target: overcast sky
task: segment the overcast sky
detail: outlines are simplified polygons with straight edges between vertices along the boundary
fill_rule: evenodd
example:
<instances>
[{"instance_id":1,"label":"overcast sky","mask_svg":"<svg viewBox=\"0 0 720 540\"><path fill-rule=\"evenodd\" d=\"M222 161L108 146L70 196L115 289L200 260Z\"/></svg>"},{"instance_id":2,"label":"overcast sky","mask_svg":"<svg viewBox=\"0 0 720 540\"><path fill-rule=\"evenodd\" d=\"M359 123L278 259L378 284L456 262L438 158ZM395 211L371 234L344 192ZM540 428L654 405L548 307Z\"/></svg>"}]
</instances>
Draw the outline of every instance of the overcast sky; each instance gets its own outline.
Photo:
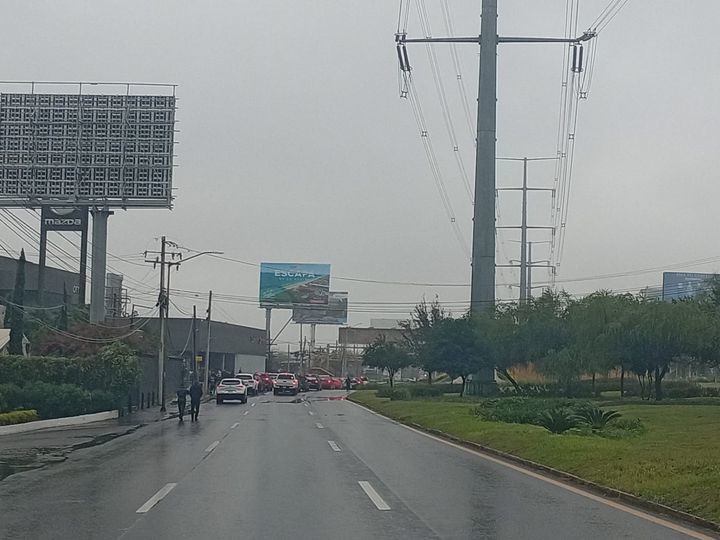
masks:
<instances>
[{"instance_id":1,"label":"overcast sky","mask_svg":"<svg viewBox=\"0 0 720 540\"><path fill-rule=\"evenodd\" d=\"M174 210L118 210L109 222L109 246L111 267L127 276L125 283L135 303L151 305L158 286L158 273L141 264L140 252L157 247L160 234L194 250L223 250L227 256L249 262L319 262L332 264L332 289L349 291L352 325L367 325L371 317L403 318L415 301L436 295L461 311L470 288L376 284L338 279L344 277L382 281L469 284L469 256L456 238L432 177L409 101L399 98L394 36L397 26L398 0L238 0L126 0L118 1L4 0L0 62L5 80L119 81L176 83L179 101ZM662 270L691 260L712 259L708 264L682 267L690 271L720 271L720 248L716 247L718 183L720 80L715 66L720 47L714 36L720 5L716 0L673 0L632 0L598 36L593 82L587 100L581 101L565 245L557 282L575 295L599 289L632 290L660 283ZM504 156L555 156L563 45L506 45L498 51L498 154ZM265 313L257 307L258 273L257 267L203 257L188 263L173 277L173 287L202 293L172 298L187 313L195 302L204 313L207 290L236 297L215 303L215 319L262 327ZM472 208L455 161L425 48L409 45L413 77L457 222L469 246ZM499 0L500 35L562 36L566 0ZM437 45L436 52L462 159L473 176L474 149L448 45ZM456 35L478 35L480 25L480 0L449 0ZM472 44L458 46L463 77L474 113L479 50ZM536 194L530 198L530 224L550 224L550 195ZM519 224L521 203L517 195L500 194L501 225ZM517 231L499 232L499 264L519 257ZM579 28L586 29L610 0L581 0ZM517 270L498 271L498 298L517 297ZM552 187L554 164L531 165L530 185ZM440 0L425 0L433 35L445 35ZM523 170L517 164L499 163L498 185L518 185ZM36 251L0 225L1 238L11 246ZM410 36L423 35L414 1L407 30ZM318 340L335 342L336 328L323 328ZM275 312L274 325L278 330L290 312ZM279 341L296 340L297 329L290 328ZM537 244L537 259L548 257L547 247ZM632 275L590 280L584 278L616 273ZM547 233L533 232L530 240L545 241ZM547 281L547 273L536 270L535 280ZM16 214L37 226L26 212Z\"/></svg>"}]
</instances>

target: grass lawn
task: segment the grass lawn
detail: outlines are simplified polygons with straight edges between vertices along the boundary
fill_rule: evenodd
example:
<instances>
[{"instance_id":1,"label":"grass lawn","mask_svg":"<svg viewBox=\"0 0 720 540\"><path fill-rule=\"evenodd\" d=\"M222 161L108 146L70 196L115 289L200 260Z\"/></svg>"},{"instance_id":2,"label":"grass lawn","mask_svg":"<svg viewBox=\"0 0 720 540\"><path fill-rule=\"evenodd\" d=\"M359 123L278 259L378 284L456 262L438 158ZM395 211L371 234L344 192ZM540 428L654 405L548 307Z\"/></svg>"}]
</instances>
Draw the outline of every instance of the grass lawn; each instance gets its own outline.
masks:
<instances>
[{"instance_id":1,"label":"grass lawn","mask_svg":"<svg viewBox=\"0 0 720 540\"><path fill-rule=\"evenodd\" d=\"M539 426L483 421L471 414L472 402L430 400L396 401L376 397L374 391L357 391L351 399L398 420L416 423L562 470L603 485L611 487L720 523L720 399L684 404L653 404L649 403L613 404L612 409L620 411L625 419L640 418L647 428L645 433L633 437L618 439L570 434L554 435Z\"/></svg>"}]
</instances>

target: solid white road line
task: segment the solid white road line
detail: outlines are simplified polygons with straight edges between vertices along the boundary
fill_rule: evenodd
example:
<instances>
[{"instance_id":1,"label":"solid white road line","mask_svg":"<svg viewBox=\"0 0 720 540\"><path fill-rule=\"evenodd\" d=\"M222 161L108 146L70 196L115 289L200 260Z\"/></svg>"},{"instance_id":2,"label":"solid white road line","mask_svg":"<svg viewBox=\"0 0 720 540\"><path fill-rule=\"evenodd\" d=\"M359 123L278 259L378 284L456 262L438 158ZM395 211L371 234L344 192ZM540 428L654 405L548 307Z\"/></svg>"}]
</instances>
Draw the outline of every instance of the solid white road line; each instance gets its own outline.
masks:
<instances>
[{"instance_id":1,"label":"solid white road line","mask_svg":"<svg viewBox=\"0 0 720 540\"><path fill-rule=\"evenodd\" d=\"M205 450L205 452L211 452L220 444L220 440L216 440L208 446Z\"/></svg>"},{"instance_id":2,"label":"solid white road line","mask_svg":"<svg viewBox=\"0 0 720 540\"><path fill-rule=\"evenodd\" d=\"M369 482L365 481L358 481L359 485L374 504L378 510L390 510L390 507L382 498L376 491Z\"/></svg>"},{"instance_id":3,"label":"solid white road line","mask_svg":"<svg viewBox=\"0 0 720 540\"><path fill-rule=\"evenodd\" d=\"M324 426L320 423L316 423L317 428L320 429L324 429Z\"/></svg>"},{"instance_id":4,"label":"solid white road line","mask_svg":"<svg viewBox=\"0 0 720 540\"><path fill-rule=\"evenodd\" d=\"M144 504L135 512L137 513L145 513L147 512L167 495L177 484L175 483L168 483L163 487L156 493Z\"/></svg>"},{"instance_id":5,"label":"solid white road line","mask_svg":"<svg viewBox=\"0 0 720 540\"><path fill-rule=\"evenodd\" d=\"M328 443L332 450L336 452L340 452L341 450L340 448L335 441L328 441Z\"/></svg>"},{"instance_id":6,"label":"solid white road line","mask_svg":"<svg viewBox=\"0 0 720 540\"><path fill-rule=\"evenodd\" d=\"M518 465L513 464L480 451L465 447L411 427L389 418L359 404L349 401L353 404L378 417L428 438L481 458L558 487L607 506L680 533L698 540L712 540L712 537L662 518L645 512L619 502L614 501L554 479Z\"/></svg>"},{"instance_id":7,"label":"solid white road line","mask_svg":"<svg viewBox=\"0 0 720 540\"><path fill-rule=\"evenodd\" d=\"M312 411L308 411L308 414L312 416L314 416L315 413Z\"/></svg>"},{"instance_id":8,"label":"solid white road line","mask_svg":"<svg viewBox=\"0 0 720 540\"><path fill-rule=\"evenodd\" d=\"M231 427L231 429L234 429L238 427L239 426L239 422L234 423Z\"/></svg>"}]
</instances>

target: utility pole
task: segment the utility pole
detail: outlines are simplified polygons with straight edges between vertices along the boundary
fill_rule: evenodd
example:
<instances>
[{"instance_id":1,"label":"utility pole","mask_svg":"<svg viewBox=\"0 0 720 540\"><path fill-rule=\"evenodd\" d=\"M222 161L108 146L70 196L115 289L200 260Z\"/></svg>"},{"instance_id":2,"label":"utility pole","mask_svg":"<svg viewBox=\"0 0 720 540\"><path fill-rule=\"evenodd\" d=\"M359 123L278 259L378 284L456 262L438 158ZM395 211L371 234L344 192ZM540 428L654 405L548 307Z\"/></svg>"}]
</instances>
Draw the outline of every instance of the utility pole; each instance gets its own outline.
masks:
<instances>
[{"instance_id":1,"label":"utility pole","mask_svg":"<svg viewBox=\"0 0 720 540\"><path fill-rule=\"evenodd\" d=\"M169 245L175 248L180 247L173 242L167 240L165 236L161 236L161 251L145 251L145 262L152 263L154 268L160 264L160 290L157 305L159 309L160 342L158 356L158 391L160 403L160 411L166 411L164 397L166 342L166 320L168 315L170 291L170 271L173 266L179 268L181 263L206 254L222 254L222 252L214 252L206 251L197 253L183 260L182 253L176 251L168 252L166 247ZM154 260L147 260L148 253L157 255ZM167 259L170 254L170 260Z\"/></svg>"},{"instance_id":2,"label":"utility pole","mask_svg":"<svg viewBox=\"0 0 720 540\"><path fill-rule=\"evenodd\" d=\"M165 287L166 243L166 237L162 235L161 244L160 269L160 291L158 303L159 307L160 331L160 342L158 360L158 394L160 402L160 411L165 412L164 386L165 372L164 368L165 352L165 344L166 332L165 327L166 311L168 303L168 297Z\"/></svg>"},{"instance_id":3,"label":"utility pole","mask_svg":"<svg viewBox=\"0 0 720 540\"><path fill-rule=\"evenodd\" d=\"M577 44L592 39L596 34L589 30L579 37L569 38L502 37L497 35L497 0L482 0L481 13L481 36L436 38L430 37L408 39L404 32L395 35L401 70L407 74L410 70L406 48L406 43L472 43L480 45L480 57L478 101L474 206L473 223L472 264L470 311L476 314L493 311L495 303L495 244L496 144L497 88L497 49L499 43L564 43ZM491 374L480 374L481 382L495 382Z\"/></svg>"},{"instance_id":4,"label":"utility pole","mask_svg":"<svg viewBox=\"0 0 720 540\"><path fill-rule=\"evenodd\" d=\"M197 335L197 326L196 307L197 306L193 305L192 332L192 356L193 378L193 382L198 382L197 367L197 345L196 341Z\"/></svg>"},{"instance_id":5,"label":"utility pole","mask_svg":"<svg viewBox=\"0 0 720 540\"><path fill-rule=\"evenodd\" d=\"M209 386L210 357L211 349L211 320L212 298L212 291L209 291L208 307L207 312L207 340L204 377L203 388L204 393L207 394Z\"/></svg>"}]
</instances>

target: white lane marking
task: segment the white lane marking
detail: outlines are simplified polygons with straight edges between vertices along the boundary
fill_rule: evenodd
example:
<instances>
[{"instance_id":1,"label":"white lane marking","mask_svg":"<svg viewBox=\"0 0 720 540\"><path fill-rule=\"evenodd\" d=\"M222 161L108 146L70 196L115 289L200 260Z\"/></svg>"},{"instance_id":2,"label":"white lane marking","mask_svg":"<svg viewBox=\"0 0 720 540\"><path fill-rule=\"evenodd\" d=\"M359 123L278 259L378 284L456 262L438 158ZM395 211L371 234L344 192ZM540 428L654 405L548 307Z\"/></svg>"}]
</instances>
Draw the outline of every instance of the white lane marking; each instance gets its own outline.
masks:
<instances>
[{"instance_id":1,"label":"white lane marking","mask_svg":"<svg viewBox=\"0 0 720 540\"><path fill-rule=\"evenodd\" d=\"M245 415L246 415L250 412L248 411L246 411L242 414Z\"/></svg>"},{"instance_id":2,"label":"white lane marking","mask_svg":"<svg viewBox=\"0 0 720 540\"><path fill-rule=\"evenodd\" d=\"M340 452L341 450L340 448L335 441L328 441L328 443L332 450L336 452Z\"/></svg>"},{"instance_id":3,"label":"white lane marking","mask_svg":"<svg viewBox=\"0 0 720 540\"><path fill-rule=\"evenodd\" d=\"M235 422L231 427L231 429L234 429L238 427L239 426L239 422Z\"/></svg>"},{"instance_id":4,"label":"white lane marking","mask_svg":"<svg viewBox=\"0 0 720 540\"><path fill-rule=\"evenodd\" d=\"M314 416L315 413L312 411L308 411L308 414L312 416Z\"/></svg>"},{"instance_id":5,"label":"white lane marking","mask_svg":"<svg viewBox=\"0 0 720 540\"><path fill-rule=\"evenodd\" d=\"M390 510L390 507L377 492L368 481L358 481L359 485L374 504L378 510Z\"/></svg>"},{"instance_id":6,"label":"white lane marking","mask_svg":"<svg viewBox=\"0 0 720 540\"><path fill-rule=\"evenodd\" d=\"M216 440L208 446L205 450L205 452L211 452L220 444L220 440Z\"/></svg>"},{"instance_id":7,"label":"white lane marking","mask_svg":"<svg viewBox=\"0 0 720 540\"><path fill-rule=\"evenodd\" d=\"M251 405L251 407L254 407L256 404L254 401Z\"/></svg>"},{"instance_id":8,"label":"white lane marking","mask_svg":"<svg viewBox=\"0 0 720 540\"><path fill-rule=\"evenodd\" d=\"M320 429L324 429L324 426L320 423L316 423L317 428Z\"/></svg>"},{"instance_id":9,"label":"white lane marking","mask_svg":"<svg viewBox=\"0 0 720 540\"><path fill-rule=\"evenodd\" d=\"M553 485L578 495L658 525L681 533L689 537L699 540L713 540L713 537L672 522L620 503L599 496L525 468L494 457L479 450L474 450L411 427L389 418L357 403L349 401L355 405L378 417L428 438L497 464L511 469L531 477Z\"/></svg>"},{"instance_id":10,"label":"white lane marking","mask_svg":"<svg viewBox=\"0 0 720 540\"><path fill-rule=\"evenodd\" d=\"M177 484L175 483L168 483L157 492L144 504L140 508L136 510L136 513L146 513L166 496Z\"/></svg>"},{"instance_id":11,"label":"white lane marking","mask_svg":"<svg viewBox=\"0 0 720 540\"><path fill-rule=\"evenodd\" d=\"M309 404L306 402L304 402L304 406L309 407Z\"/></svg>"}]
</instances>

